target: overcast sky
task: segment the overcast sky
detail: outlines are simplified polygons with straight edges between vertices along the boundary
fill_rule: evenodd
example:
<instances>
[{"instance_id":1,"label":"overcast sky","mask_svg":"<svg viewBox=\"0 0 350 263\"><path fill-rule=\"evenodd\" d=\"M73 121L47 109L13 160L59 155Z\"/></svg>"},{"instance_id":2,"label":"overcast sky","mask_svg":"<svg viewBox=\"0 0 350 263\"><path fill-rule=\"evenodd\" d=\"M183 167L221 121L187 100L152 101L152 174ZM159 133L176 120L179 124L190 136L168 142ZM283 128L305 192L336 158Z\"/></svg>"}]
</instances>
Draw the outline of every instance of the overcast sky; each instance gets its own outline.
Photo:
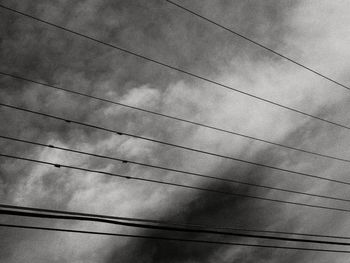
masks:
<instances>
[{"instance_id":1,"label":"overcast sky","mask_svg":"<svg viewBox=\"0 0 350 263\"><path fill-rule=\"evenodd\" d=\"M294 147L350 159L350 131L330 125L185 75L15 14L0 8L0 71L6 72L130 105L238 132ZM219 28L195 17L162 0L85 0L75 1L15 0L0 3L24 12L194 73L243 91L349 126L350 95L348 91ZM0 203L113 215L246 228L350 236L349 217L346 213L215 194L42 165L1 157L0 180ZM298 152L133 110L38 85L0 76L0 101L6 103L155 139L324 177L350 181L348 174L349 164ZM350 56L350 1L224 0L179 1L181 4L284 54L342 83L349 84ZM318 194L350 199L348 186L275 171L167 146L46 118L2 107L0 111L0 134L33 141L215 176ZM81 262L94 263L135 262L193 263L202 262L282 262L318 262L346 262L348 255L238 247L179 243L0 228L0 261L8 263L23 262ZM350 208L347 203L202 179L197 177L79 155L0 139L1 153L121 174L284 200L346 208ZM147 231L94 223L69 222L2 216L0 222L102 231L159 235L158 231ZM230 241L264 244L284 244L248 239L234 238ZM198 236L187 234L178 237L193 238ZM285 243L292 246L301 244Z\"/></svg>"}]
</instances>

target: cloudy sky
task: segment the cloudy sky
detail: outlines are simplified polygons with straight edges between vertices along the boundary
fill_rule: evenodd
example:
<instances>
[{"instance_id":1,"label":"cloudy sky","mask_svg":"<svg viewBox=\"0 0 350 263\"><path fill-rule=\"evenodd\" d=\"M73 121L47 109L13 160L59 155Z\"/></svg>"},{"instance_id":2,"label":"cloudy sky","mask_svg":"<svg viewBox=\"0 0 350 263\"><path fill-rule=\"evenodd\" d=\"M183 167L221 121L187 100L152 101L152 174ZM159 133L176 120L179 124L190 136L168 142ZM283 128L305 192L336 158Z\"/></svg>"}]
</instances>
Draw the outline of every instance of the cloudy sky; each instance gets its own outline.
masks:
<instances>
[{"instance_id":1,"label":"cloudy sky","mask_svg":"<svg viewBox=\"0 0 350 263\"><path fill-rule=\"evenodd\" d=\"M0 14L0 71L6 72L130 105L210 125L298 148L350 159L350 134L347 130L297 114L160 66L1 9ZM106 0L54 1L4 0L2 4L194 73L243 91L349 126L350 95L348 91L263 50L162 0ZM113 215L246 228L350 236L348 213L338 212L215 194L47 166L1 157L0 180L1 203ZM102 102L2 76L0 80L0 98L1 102L172 143L329 178L347 181L349 164L294 151ZM266 45L345 84L349 83L350 57L350 2L343 0L329 1L225 0L179 1L183 5ZM145 163L259 184L350 199L348 186L258 167L80 126L2 107L0 111L0 134L33 141L61 146ZM279 262L282 256L284 262L345 262L347 255L254 248L178 243L0 228L0 262L77 262L102 263L127 262L192 262ZM121 174L284 200L336 207L350 208L347 203L208 180L202 178L79 155L0 139L1 153ZM68 222L1 216L1 222L102 231L159 235L158 231L147 231L94 223ZM230 241L264 244L278 243L237 238ZM192 234L180 237L193 238L198 237Z\"/></svg>"}]
</instances>

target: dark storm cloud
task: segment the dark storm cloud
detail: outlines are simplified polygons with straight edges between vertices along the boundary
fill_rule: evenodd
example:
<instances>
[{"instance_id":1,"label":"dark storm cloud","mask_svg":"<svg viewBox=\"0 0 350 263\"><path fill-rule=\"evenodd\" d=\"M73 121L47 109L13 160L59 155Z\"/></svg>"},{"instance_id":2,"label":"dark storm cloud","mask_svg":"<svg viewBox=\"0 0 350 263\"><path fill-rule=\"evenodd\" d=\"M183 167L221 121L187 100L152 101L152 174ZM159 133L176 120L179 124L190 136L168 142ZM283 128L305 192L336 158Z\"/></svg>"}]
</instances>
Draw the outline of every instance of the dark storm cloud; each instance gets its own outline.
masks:
<instances>
[{"instance_id":1,"label":"dark storm cloud","mask_svg":"<svg viewBox=\"0 0 350 263\"><path fill-rule=\"evenodd\" d=\"M324 216L325 212L321 210L312 210L291 205L252 200L247 198L232 197L203 192L198 192L195 198L182 207L169 207L168 211L162 215L161 219L165 221L181 222L192 224L212 225L224 227L235 227L245 229L268 229L277 222L282 231L299 232L301 224L305 223L303 218L293 217L286 218L284 210L286 206L295 211L301 210L307 217L317 215ZM306 262L316 256L311 253L280 250L245 248L230 248L225 246L211 245L200 245L191 243L158 241L141 239L130 242L127 248L122 250L117 249L106 262L141 262L145 263L156 262L237 262L251 263L256 261L263 262L277 262L282 256L284 262ZM235 165L227 165L223 174L216 173L212 175L224 178L245 178L247 183L266 184L266 179L272 175L271 170L258 167L239 167ZM285 139L284 143L292 142L298 147L307 139L299 140L300 137L307 136L311 133L315 137L322 136L320 124L309 122ZM250 195L267 196L275 191L263 190L253 187L230 185L226 183L220 184L211 183L210 188L224 191L240 193ZM271 159L269 165L281 166L285 158L283 150L271 147L256 154L253 159L262 161L267 155ZM306 222L308 231L317 233L329 223L320 223L315 226L314 221ZM294 186L295 178L288 180L284 177L301 177L297 175L283 174L274 175L288 182L287 188L291 189L295 187L298 189L298 185ZM190 233L190 234L172 233L172 237L185 238L185 239L208 238L204 235ZM307 156L292 151L288 159L298 162ZM150 231L143 231L146 235L161 236L168 232ZM247 242L247 240L236 238L229 241ZM272 244L268 241L257 241L261 244ZM328 165L332 162L323 160L323 166ZM337 216L333 222L345 220ZM308 180L311 186L315 181ZM236 253L226 254L230 250ZM337 129L331 129L335 134ZM284 193L281 198L286 198ZM325 204L323 201L318 204Z\"/></svg>"},{"instance_id":2,"label":"dark storm cloud","mask_svg":"<svg viewBox=\"0 0 350 263\"><path fill-rule=\"evenodd\" d=\"M196 197L181 207L177 206L169 207L167 212L162 215L161 220L176 222L248 229L277 229L283 231L296 232L300 231L300 223L304 220L297 217L285 217L286 205L289 209L309 214L324 214L323 210L312 210L308 208L285 204L239 197L234 197L199 191L195 195ZM148 240L131 240L126 250L117 249L106 262L110 263L119 262L141 262L145 263L158 262L240 262L248 263L257 262L270 262L283 256L285 262L304 262L308 257L308 253L282 250L245 248L214 245L207 245L179 242L172 242ZM265 169L261 167L232 164L223 162L223 171L214 169L211 175L222 178L239 178L243 181L258 184L265 184L270 180L275 182L277 177L281 181L285 181L284 187L288 189L302 189L294 181L302 179L306 184L313 185L314 180L304 180L302 176L285 173L274 173L269 169ZM222 191L273 198L284 200L287 195L276 191L241 185L224 183L210 183L202 186ZM259 162L279 167L283 166L285 152L282 148L270 147L254 155L250 158ZM286 138L284 143L292 142L297 146L305 140L298 140L303 133L308 134L311 125L313 129L312 136L317 137L320 132L320 126L310 122L293 134ZM171 233L172 237L188 239L211 239L205 235L189 233ZM159 236L170 234L165 231L142 231L146 235ZM291 152L288 159L298 161L304 157L309 157L295 152ZM252 239L232 238L230 242L255 243ZM313 233L313 222L309 222L307 229ZM265 240L258 240L257 243L264 244L275 244ZM323 226L318 224L316 231ZM293 243L286 243L292 246ZM233 251L231 255L228 251Z\"/></svg>"},{"instance_id":3,"label":"dark storm cloud","mask_svg":"<svg viewBox=\"0 0 350 263\"><path fill-rule=\"evenodd\" d=\"M196 193L196 198L183 207L169 208L168 215L164 214L162 220L174 221L206 225L229 226L236 226L244 228L261 227L270 223L266 221L273 220L270 215L277 214L281 207L276 206L272 206L264 202L258 203L249 199L215 194L203 192ZM209 245L202 245L186 243L171 242L144 240L130 242L130 247L122 253L119 249L113 254L107 262L133 262L137 261L142 262L211 262L211 257L221 250L221 246ZM227 184L211 185L211 188L219 190L237 192L245 194L250 194L255 191L249 187L235 186L231 186ZM191 239L204 236L190 234L172 234L172 236ZM224 177L228 175L232 177L239 172L233 167L234 172L226 171L227 175L221 175ZM157 231L152 232L148 231L147 234L158 236L167 232L162 233ZM259 175L261 181L263 181L261 172L256 171ZM269 220L265 217L260 215L268 215Z\"/></svg>"}]
</instances>

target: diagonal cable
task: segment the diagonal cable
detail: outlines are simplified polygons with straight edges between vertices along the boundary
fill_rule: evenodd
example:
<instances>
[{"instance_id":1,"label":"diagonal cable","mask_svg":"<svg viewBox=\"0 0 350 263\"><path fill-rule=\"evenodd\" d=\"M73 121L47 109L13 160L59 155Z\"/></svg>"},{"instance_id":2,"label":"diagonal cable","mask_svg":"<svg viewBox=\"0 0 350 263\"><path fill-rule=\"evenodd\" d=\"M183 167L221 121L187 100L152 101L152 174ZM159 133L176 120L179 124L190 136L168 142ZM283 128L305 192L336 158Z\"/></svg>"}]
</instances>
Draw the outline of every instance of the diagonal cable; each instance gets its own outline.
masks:
<instances>
[{"instance_id":1,"label":"diagonal cable","mask_svg":"<svg viewBox=\"0 0 350 263\"><path fill-rule=\"evenodd\" d=\"M70 233L84 234L108 236L114 236L123 237L144 239L151 240L156 240L178 242L187 242L201 244L224 245L238 246L277 249L294 250L319 252L334 253L345 253L349 255L350 251L344 250L324 249L314 248L296 247L284 246L268 245L252 244L232 242L216 241L211 240L191 239L176 238L172 237L156 236L137 235L107 232L89 231L61 228L53 228L47 227L33 226L14 224L0 224L0 227L22 229L28 229L37 230L50 231Z\"/></svg>"},{"instance_id":2,"label":"diagonal cable","mask_svg":"<svg viewBox=\"0 0 350 263\"><path fill-rule=\"evenodd\" d=\"M332 235L326 235L311 233L290 232L284 231L262 230L256 229L238 228L219 226L208 225L198 224L192 224L170 221L149 219L130 217L113 216L109 215L105 215L90 213L75 212L69 211L60 210L46 209L34 207L11 205L0 203L0 208L11 209L18 209L26 211L42 212L47 213L54 213L70 215L91 217L96 218L100 218L99 217L112 220L119 220L126 221L147 223L158 224L169 226L182 227L188 227L196 229L209 229L231 231L247 232L269 234L285 235L289 235L311 237L323 238L330 239L342 239L349 240L350 237L346 236Z\"/></svg>"},{"instance_id":3,"label":"diagonal cable","mask_svg":"<svg viewBox=\"0 0 350 263\"><path fill-rule=\"evenodd\" d=\"M326 181L347 185L350 185L350 182L343 181L319 176L307 173L299 172L292 170L286 169L264 164L258 163L229 156L207 151L180 145L164 141L154 139L147 137L119 131L88 123L60 117L54 115L32 110L3 103L0 103L0 106L33 114L62 121L70 124L74 124L99 130L111 133L120 135L124 135L135 138L165 145L176 148L189 151L221 158L230 160L240 162L271 169L273 170L295 174Z\"/></svg>"},{"instance_id":4,"label":"diagonal cable","mask_svg":"<svg viewBox=\"0 0 350 263\"><path fill-rule=\"evenodd\" d=\"M164 0L167 2L193 15L197 17L223 29L251 43L272 53L298 66L328 81L349 91L350 89L349 87L343 84L338 81L326 76L325 74L321 73L316 70L301 63L285 55L254 40L238 32L220 24L198 13L170 0Z\"/></svg>"},{"instance_id":5,"label":"diagonal cable","mask_svg":"<svg viewBox=\"0 0 350 263\"><path fill-rule=\"evenodd\" d=\"M289 193L298 194L314 197L327 199L339 201L350 202L350 199L323 195L310 193L294 190L264 185L246 182L234 179L217 177L209 175L198 173L177 169L169 168L162 166L148 164L130 160L114 157L92 153L90 152L76 150L51 144L47 144L31 141L21 139L2 135L0 135L0 138L13 141L44 147L48 147L54 149L65 151L88 156L95 157L126 163L134 164L147 167L173 172L209 179L225 182L231 183L251 186L261 188Z\"/></svg>"},{"instance_id":6,"label":"diagonal cable","mask_svg":"<svg viewBox=\"0 0 350 263\"><path fill-rule=\"evenodd\" d=\"M26 78L26 77L21 76L0 71L0 75L10 77L15 79L33 83L45 87L53 89L58 90L92 99L119 106L147 113L181 122L182 122L198 126L217 131L224 133L233 135L241 137L248 139L257 141L275 146L281 147L287 149L301 152L321 157L339 161L343 162L350 163L349 159L342 158L326 154L324 154L287 145L279 143L274 142L242 133L237 132L230 130L225 129L202 123L201 123L186 119L149 110L142 108L119 102L91 95L78 91L68 89Z\"/></svg>"},{"instance_id":7,"label":"diagonal cable","mask_svg":"<svg viewBox=\"0 0 350 263\"><path fill-rule=\"evenodd\" d=\"M179 227L156 225L141 223L129 222L114 220L106 219L97 214L98 217L78 216L74 215L60 214L45 213L31 212L17 210L7 209L0 209L0 214L24 217L67 220L86 221L102 223L124 226L129 227L158 230L173 232L182 232L200 234L209 234L227 236L241 237L246 238L263 239L284 241L291 242L299 242L306 243L321 244L343 246L350 246L349 242L330 241L324 240L307 239L297 238L282 237L278 236L264 235L250 234L243 233L222 231L207 229L198 229Z\"/></svg>"},{"instance_id":8,"label":"diagonal cable","mask_svg":"<svg viewBox=\"0 0 350 263\"><path fill-rule=\"evenodd\" d=\"M307 207L311 208L315 208L349 213L350 211L349 209L319 205L316 205L298 202L281 200L279 199L269 198L237 193L219 190L200 187L169 182L156 180L133 176L124 175L97 170L79 167L70 165L66 165L57 163L49 162L28 158L0 153L1 157L9 158L13 159L26 161L36 163L43 165L53 166L57 168L68 168L74 170L82 171L100 174L116 177L127 179L132 179L145 182L154 183L171 186L184 188L194 190L209 192L222 195L226 195L238 197L243 198L247 198L272 202L288 204Z\"/></svg>"}]
</instances>

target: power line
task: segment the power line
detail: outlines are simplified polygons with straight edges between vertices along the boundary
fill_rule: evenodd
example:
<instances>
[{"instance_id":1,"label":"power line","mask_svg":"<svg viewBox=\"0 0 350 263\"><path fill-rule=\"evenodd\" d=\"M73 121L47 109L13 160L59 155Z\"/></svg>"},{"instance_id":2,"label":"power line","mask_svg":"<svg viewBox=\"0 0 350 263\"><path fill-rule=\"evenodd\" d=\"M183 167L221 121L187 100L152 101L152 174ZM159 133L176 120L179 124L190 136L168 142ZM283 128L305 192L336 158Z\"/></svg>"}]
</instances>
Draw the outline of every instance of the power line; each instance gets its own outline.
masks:
<instances>
[{"instance_id":1,"label":"power line","mask_svg":"<svg viewBox=\"0 0 350 263\"><path fill-rule=\"evenodd\" d=\"M27 226L19 226L23 228L24 227L25 227ZM285 248L283 247L276 247L279 248ZM348 128L349 129L348 127L344 127L344 128ZM262 247L266 247L268 246L264 246ZM344 251L340 251L338 252L342 252ZM246 245L248 244L243 244ZM252 245L255 246L257 245ZM291 248L286 248L289 249ZM309 250L311 249L306 249ZM3 224L2 226L4 226ZM295 249L294 247L293 249ZM299 249L298 247L297 249ZM305 250L304 248L303 250ZM313 248L312 250L314 250ZM327 249L326 251L328 251ZM321 118L321 120L322 120L322 119ZM9 226L8 225L8 227L9 227ZM12 227L13 227L13 226L12 225ZM27 228L28 228L29 227L27 227ZM57 229L56 228L56 230L57 230ZM249 246L250 246L250 245L249 244ZM260 245L260 247L261 247L261 246ZM332 252L333 252L333 251L332 250ZM336 250L336 252L337 252L337 251ZM346 254L346 251L345 252Z\"/></svg>"},{"instance_id":2,"label":"power line","mask_svg":"<svg viewBox=\"0 0 350 263\"><path fill-rule=\"evenodd\" d=\"M259 138L240 133L206 124L201 123L182 118L169 115L157 112L134 106L118 102L87 94L77 91L71 90L56 86L46 83L30 79L20 76L0 71L0 74L6 76L19 80L25 81L40 85L46 87L62 91L73 94L100 101L132 109L170 119L202 127L221 132L253 140L280 147L313 155L334 160L350 163L350 160L330 155L324 154L290 146L282 144Z\"/></svg>"},{"instance_id":3,"label":"power line","mask_svg":"<svg viewBox=\"0 0 350 263\"><path fill-rule=\"evenodd\" d=\"M326 235L317 234L309 233L289 232L283 231L261 230L254 229L236 228L231 227L215 226L199 224L192 224L160 220L156 220L140 218L136 218L106 215L97 214L89 213L76 212L60 210L46 209L33 207L19 206L4 204L0 203L0 208L13 209L19 209L27 211L43 212L48 213L55 213L71 215L98 218L103 218L113 220L120 220L125 221L138 222L158 224L169 226L186 227L205 229L223 230L244 232L263 233L283 235L290 235L299 236L314 237L323 238L342 239L349 240L350 238L346 236Z\"/></svg>"},{"instance_id":4,"label":"power line","mask_svg":"<svg viewBox=\"0 0 350 263\"><path fill-rule=\"evenodd\" d=\"M53 166L57 168L67 168L82 171L101 174L111 176L118 177L126 179L132 179L146 182L155 183L177 187L180 187L195 190L210 192L217 194L234 196L244 198L248 198L273 202L280 203L296 205L314 208L329 210L341 212L350 212L350 210L341 208L324 206L290 201L281 200L277 199L262 197L255 196L244 194L230 192L212 189L199 187L168 182L151 179L149 179L133 176L122 175L114 173L107 172L96 170L79 167L49 162L33 159L16 156L5 154L0 153L0 156L14 159L27 161L37 163L44 165L48 165Z\"/></svg>"},{"instance_id":5,"label":"power line","mask_svg":"<svg viewBox=\"0 0 350 263\"><path fill-rule=\"evenodd\" d=\"M0 224L1 227L13 228L30 229L61 232L72 233L89 234L94 235L113 236L133 238L146 239L160 240L164 241L187 242L202 244L232 245L237 246L253 247L266 248L294 250L309 251L321 252L338 253L350 253L350 251L344 250L323 249L313 248L295 247L283 246L279 246L252 244L230 242L216 241L208 240L192 239L172 238L161 236L156 236L136 235L106 232L88 231L72 229L58 228L40 227L24 225L6 224Z\"/></svg>"},{"instance_id":6,"label":"power line","mask_svg":"<svg viewBox=\"0 0 350 263\"><path fill-rule=\"evenodd\" d=\"M120 221L107 219L97 215L94 217L81 216L71 215L67 215L67 210L65 215L59 214L42 213L34 212L27 212L9 209L0 209L0 214L24 217L67 220L86 221L102 223L124 226L129 227L157 230L175 232L181 232L201 234L208 234L239 237L247 238L262 239L275 240L289 242L297 242L319 244L329 245L346 246L350 246L350 243L346 242L332 241L319 240L309 239L293 238L274 236L261 235L232 232L220 231L208 229L196 229L190 228L155 225L140 223Z\"/></svg>"},{"instance_id":7,"label":"power line","mask_svg":"<svg viewBox=\"0 0 350 263\"><path fill-rule=\"evenodd\" d=\"M189 151L208 155L212 156L249 164L284 172L301 175L306 177L315 178L321 180L337 183L346 185L350 185L350 182L347 182L339 180L327 178L315 175L291 170L277 167L269 165L258 163L224 155L198 149L180 145L164 141L154 139L129 133L123 132L91 124L70 119L64 118L49 114L27 109L3 103L0 103L0 107L1 106L26 112L58 120L64 121L67 123L72 123L77 124L82 126L104 131L120 135L124 135L135 138L165 145L185 150Z\"/></svg>"},{"instance_id":8,"label":"power line","mask_svg":"<svg viewBox=\"0 0 350 263\"><path fill-rule=\"evenodd\" d=\"M203 178L221 181L238 184L246 185L261 188L273 190L290 193L322 198L339 201L350 202L350 199L328 196L317 194L313 194L300 191L293 190L282 188L269 186L241 181L237 180L217 177L203 174L199 173L191 172L178 169L169 168L161 166L154 165L138 162L120 158L103 155L96 154L84 151L76 150L64 147L57 146L50 144L45 144L37 142L25 140L17 138L6 136L0 135L0 138L18 142L30 144L37 146L45 147L79 154L84 155L106 159L110 160L117 161L124 163L129 163L147 167L168 171L180 173Z\"/></svg>"},{"instance_id":9,"label":"power line","mask_svg":"<svg viewBox=\"0 0 350 263\"><path fill-rule=\"evenodd\" d=\"M151 62L165 67L187 75L221 87L253 98L269 104L300 114L330 124L350 130L350 127L343 124L338 123L301 111L291 107L286 106L268 99L266 99L232 87L224 84L190 72L165 63L126 49L103 41L95 38L64 27L33 16L28 14L6 6L0 4L0 8L6 9L7 10L35 20L40 22L76 35L95 42L123 52Z\"/></svg>"},{"instance_id":10,"label":"power line","mask_svg":"<svg viewBox=\"0 0 350 263\"><path fill-rule=\"evenodd\" d=\"M164 0L171 4L178 7L179 8L186 11L191 14L202 19L223 29L235 35L248 41L253 44L262 48L292 63L301 67L306 70L315 74L345 89L350 90L350 88L347 86L311 68L300 63L295 60L284 55L252 39L239 33L212 20L181 5L170 0Z\"/></svg>"}]
</instances>

